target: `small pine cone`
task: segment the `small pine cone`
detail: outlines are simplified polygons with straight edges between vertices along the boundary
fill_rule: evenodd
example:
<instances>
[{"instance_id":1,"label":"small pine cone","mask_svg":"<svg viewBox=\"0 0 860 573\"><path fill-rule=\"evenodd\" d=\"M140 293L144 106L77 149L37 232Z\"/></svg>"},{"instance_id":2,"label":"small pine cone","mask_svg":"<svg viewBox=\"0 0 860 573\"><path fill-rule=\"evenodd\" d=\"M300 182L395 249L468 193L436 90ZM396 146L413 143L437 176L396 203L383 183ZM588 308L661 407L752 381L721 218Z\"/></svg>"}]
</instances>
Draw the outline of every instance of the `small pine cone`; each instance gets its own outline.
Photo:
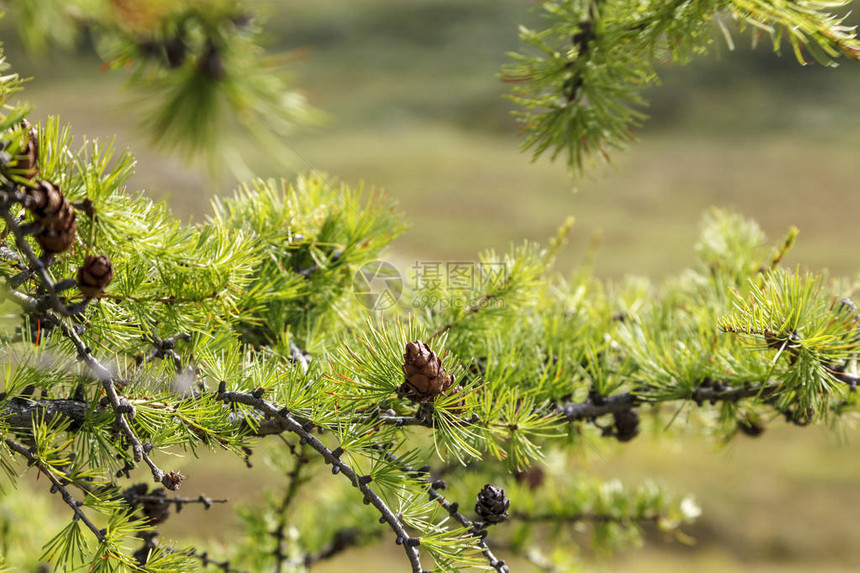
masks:
<instances>
[{"instance_id":1,"label":"small pine cone","mask_svg":"<svg viewBox=\"0 0 860 573\"><path fill-rule=\"evenodd\" d=\"M505 494L503 489L487 483L477 495L477 502L475 507L475 511L482 520L487 523L499 523L505 521L509 517L507 511L510 505L510 500L506 499Z\"/></svg>"},{"instance_id":2,"label":"small pine cone","mask_svg":"<svg viewBox=\"0 0 860 573\"><path fill-rule=\"evenodd\" d=\"M82 293L89 299L98 298L104 295L106 287L110 284L113 279L113 273L112 264L109 258L103 255L96 256L92 255L88 255L83 264L79 269L77 275L77 284Z\"/></svg>"},{"instance_id":3,"label":"small pine cone","mask_svg":"<svg viewBox=\"0 0 860 573\"><path fill-rule=\"evenodd\" d=\"M186 478L184 475L176 471L172 471L165 474L162 479L162 484L168 489L174 491L179 490L181 486L182 481Z\"/></svg>"},{"instance_id":4,"label":"small pine cone","mask_svg":"<svg viewBox=\"0 0 860 573\"><path fill-rule=\"evenodd\" d=\"M22 154L17 157L17 161L16 168L24 172L22 175L29 179L33 179L38 172L38 133L36 128L30 126L29 122L24 120L21 125L23 129L28 129L28 134L29 138L26 147L22 150Z\"/></svg>"},{"instance_id":5,"label":"small pine cone","mask_svg":"<svg viewBox=\"0 0 860 573\"><path fill-rule=\"evenodd\" d=\"M399 387L398 392L400 396L407 397L414 402L426 402L433 401L450 387L453 382L453 377L446 374L440 359L432 352L427 344L419 341L407 343L403 357L404 361L402 368L407 380Z\"/></svg>"},{"instance_id":6,"label":"small pine cone","mask_svg":"<svg viewBox=\"0 0 860 573\"><path fill-rule=\"evenodd\" d=\"M621 442L628 442L637 436L639 432L639 417L637 411L633 409L628 409L613 413L615 433L615 437Z\"/></svg>"},{"instance_id":7,"label":"small pine cone","mask_svg":"<svg viewBox=\"0 0 860 573\"><path fill-rule=\"evenodd\" d=\"M39 222L43 225L43 229L35 235L36 241L46 253L50 253L57 254L66 251L74 242L77 229L76 214L73 208L69 202L63 198L64 204L60 211L52 217Z\"/></svg>"},{"instance_id":8,"label":"small pine cone","mask_svg":"<svg viewBox=\"0 0 860 573\"><path fill-rule=\"evenodd\" d=\"M26 206L32 211L35 221L40 224L48 226L56 218L68 203L58 187L49 181L45 180L39 180L35 187L26 189L27 198L27 202Z\"/></svg>"}]
</instances>

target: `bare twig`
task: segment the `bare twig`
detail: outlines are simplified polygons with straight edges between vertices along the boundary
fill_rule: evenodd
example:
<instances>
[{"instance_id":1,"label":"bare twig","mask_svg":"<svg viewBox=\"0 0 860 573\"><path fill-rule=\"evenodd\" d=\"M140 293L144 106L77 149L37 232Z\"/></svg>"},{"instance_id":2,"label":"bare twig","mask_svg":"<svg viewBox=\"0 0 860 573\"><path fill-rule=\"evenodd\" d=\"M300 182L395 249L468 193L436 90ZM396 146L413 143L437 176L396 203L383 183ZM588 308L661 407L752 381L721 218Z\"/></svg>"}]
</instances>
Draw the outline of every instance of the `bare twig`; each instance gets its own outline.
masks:
<instances>
[{"instance_id":1,"label":"bare twig","mask_svg":"<svg viewBox=\"0 0 860 573\"><path fill-rule=\"evenodd\" d=\"M204 567L209 566L213 566L219 568L224 573L244 573L240 570L233 568L229 560L218 561L210 558L207 552L198 553L194 552L189 555L198 559Z\"/></svg>"},{"instance_id":2,"label":"bare twig","mask_svg":"<svg viewBox=\"0 0 860 573\"><path fill-rule=\"evenodd\" d=\"M275 572L281 573L282 568L288 557L284 551L283 544L288 523L287 518L287 512L298 494L300 487L307 481L301 477L302 468L308 463L304 455L304 447L300 444L296 446L287 442L288 446L295 457L293 467L288 474L288 484L278 510L278 523L275 530L271 532L277 543L273 552L276 562Z\"/></svg>"},{"instance_id":3,"label":"bare twig","mask_svg":"<svg viewBox=\"0 0 860 573\"><path fill-rule=\"evenodd\" d=\"M164 473L151 459L148 455L148 449L142 444L129 423L128 416L134 414L134 409L126 398L119 396L116 391L114 377L106 367L93 357L89 348L82 341L76 332L64 321L57 319L58 324L66 337L71 340L77 351L79 357L100 381L111 406L114 411L117 423L131 442L134 462L144 461L150 468L154 481L163 485L168 489L173 490L179 489L181 482L181 476L175 472Z\"/></svg>"},{"instance_id":4,"label":"bare twig","mask_svg":"<svg viewBox=\"0 0 860 573\"><path fill-rule=\"evenodd\" d=\"M87 403L73 399L58 399L13 397L7 400L2 414L12 428L30 428L32 417L45 415L48 419L55 416L66 417L77 423L84 423L87 411ZM652 400L632 392L626 392L595 400L592 396L581 402L564 403L556 406L556 411L568 421L588 420L605 415L623 411L643 404L660 402L665 400ZM769 398L781 386L776 382L725 389L710 387L698 387L688 395L673 400L685 399L700 402L735 401L753 397ZM280 434L287 429L279 417L263 416L254 420L254 424L248 424L243 414L233 414L233 423L254 428L249 434L259 437ZM404 426L419 426L433 428L432 424L417 416L404 416L381 414L378 419L385 424ZM839 372L835 377L845 383L857 382L857 378ZM293 416L298 423L307 425L307 420ZM461 420L464 424L477 422L472 418Z\"/></svg>"},{"instance_id":5,"label":"bare twig","mask_svg":"<svg viewBox=\"0 0 860 573\"><path fill-rule=\"evenodd\" d=\"M436 481L426 489L431 500L437 500L444 509L449 512L452 518L465 527L470 529L473 535L479 538L478 544L482 553L492 567L499 573L509 573L510 571L504 560L498 559L489 547L486 541L486 533L485 524L481 522L474 522L465 517L459 510L459 504L450 502L441 494L435 486L441 486L445 483Z\"/></svg>"},{"instance_id":6,"label":"bare twig","mask_svg":"<svg viewBox=\"0 0 860 573\"><path fill-rule=\"evenodd\" d=\"M336 468L338 473L346 477L364 496L365 502L375 507L380 513L383 519L396 534L398 543L402 545L410 562L413 573L424 573L417 548L420 544L420 538L414 538L409 535L396 515L368 484L372 481L370 476L358 476L351 466L342 461L337 455L306 429L287 411L276 407L264 400L245 393L224 391L219 393L219 397L227 403L241 403L252 407L270 417L279 421L284 430L297 434L301 440L321 455L326 462Z\"/></svg>"},{"instance_id":7,"label":"bare twig","mask_svg":"<svg viewBox=\"0 0 860 573\"><path fill-rule=\"evenodd\" d=\"M435 500L459 523L470 530L473 536L479 538L478 545L490 565L499 573L509 573L509 568L504 561L497 558L490 549L485 540L487 533L484 523L471 521L459 512L459 504L450 502L437 490L446 488L444 480L436 480L426 484L426 490L431 501ZM429 473L429 466L416 469L409 465L402 462L398 456L387 450L385 446L374 446L380 450L384 450L383 457L399 466L401 471L412 476L418 476Z\"/></svg>"},{"instance_id":8,"label":"bare twig","mask_svg":"<svg viewBox=\"0 0 860 573\"><path fill-rule=\"evenodd\" d=\"M336 531L330 544L319 552L305 556L301 564L308 567L318 562L330 559L347 550L360 544L362 539L362 533L355 529L347 528Z\"/></svg>"},{"instance_id":9,"label":"bare twig","mask_svg":"<svg viewBox=\"0 0 860 573\"><path fill-rule=\"evenodd\" d=\"M104 542L106 538L106 532L95 525L86 515L81 508L82 502L77 501L64 485L53 473L49 467L45 464L29 449L21 443L11 439L6 439L5 443L11 450L23 456L27 459L29 464L37 466L40 472L46 475L52 484L52 490L59 491L63 500L74 511L74 518L83 522L94 534L100 542Z\"/></svg>"},{"instance_id":10,"label":"bare twig","mask_svg":"<svg viewBox=\"0 0 860 573\"><path fill-rule=\"evenodd\" d=\"M775 382L769 382L758 384L746 384L742 386L730 386L726 384L710 381L710 385L701 385L691 390L689 394L667 399L650 398L647 393L647 388L600 398L589 397L585 401L558 405L556 409L567 421L587 420L627 410L642 404L680 400L691 400L701 405L706 402L713 404L718 402L737 401L742 399L758 397L764 399L772 397L781 387L781 383ZM839 379L847 383L845 379Z\"/></svg>"}]
</instances>

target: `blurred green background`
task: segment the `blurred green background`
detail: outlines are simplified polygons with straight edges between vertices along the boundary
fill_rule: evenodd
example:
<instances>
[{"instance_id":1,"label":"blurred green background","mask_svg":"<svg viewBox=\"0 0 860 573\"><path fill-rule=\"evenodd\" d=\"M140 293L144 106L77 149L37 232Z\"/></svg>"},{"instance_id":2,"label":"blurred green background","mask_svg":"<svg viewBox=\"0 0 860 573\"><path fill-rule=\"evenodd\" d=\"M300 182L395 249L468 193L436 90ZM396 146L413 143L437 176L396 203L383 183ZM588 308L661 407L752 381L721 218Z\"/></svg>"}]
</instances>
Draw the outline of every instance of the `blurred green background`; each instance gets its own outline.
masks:
<instances>
[{"instance_id":1,"label":"blurred green background","mask_svg":"<svg viewBox=\"0 0 860 573\"><path fill-rule=\"evenodd\" d=\"M545 241L568 214L577 218L570 245L558 263L563 271L581 263L595 235L602 237L594 271L609 279L629 273L661 278L691 265L700 216L711 205L729 207L758 220L769 235L776 239L792 224L800 228L799 243L786 262L853 276L860 264L858 216L860 212L860 65L847 62L837 69L799 65L789 53L778 59L766 44L750 51L748 35L737 38L738 50L730 53L716 37L714 54L683 68L661 67L663 85L651 91L651 118L628 153L615 155L615 164L574 183L561 166L531 159L519 151L520 140L497 73L510 50L518 49L517 24L535 24L539 17L527 0L364 0L319 0L303 3L258 3L271 15L267 28L273 50L293 50L295 81L313 103L330 114L327 126L288 135L295 152L274 163L252 142L242 141L258 174L291 176L310 167L354 183L361 181L385 188L409 217L413 226L395 245L393 256L407 268L416 260L471 260L484 248L502 249L525 238ZM681 492L696 493L705 514L689 532L698 540L695 546L656 543L598 566L611 571L860 571L860 534L855 527L860 500L860 433L850 429L841 441L829 430L781 427L756 440L741 439L719 452L708 438L685 438L662 445L643 437L613 453L581 461L586 470L635 482L650 476ZM211 181L198 167L152 150L135 124L139 119L118 73L102 73L99 61L87 50L38 58L24 52L15 31L13 12L0 25L9 60L22 75L34 77L23 96L34 105L37 120L56 113L89 138L116 135L121 147L129 146L140 160L133 186L166 198L183 218L200 220L207 212L210 197L230 191L232 180ZM240 503L266 479L266 472L250 472L236 459L181 467L191 477L184 489L192 497L201 491ZM212 524L229 518L232 509L218 505L208 515L188 509L165 532L226 539L230 532ZM401 556L393 546L346 556L318 570L339 572L346 563L368 563L366 571L402 569Z\"/></svg>"}]
</instances>

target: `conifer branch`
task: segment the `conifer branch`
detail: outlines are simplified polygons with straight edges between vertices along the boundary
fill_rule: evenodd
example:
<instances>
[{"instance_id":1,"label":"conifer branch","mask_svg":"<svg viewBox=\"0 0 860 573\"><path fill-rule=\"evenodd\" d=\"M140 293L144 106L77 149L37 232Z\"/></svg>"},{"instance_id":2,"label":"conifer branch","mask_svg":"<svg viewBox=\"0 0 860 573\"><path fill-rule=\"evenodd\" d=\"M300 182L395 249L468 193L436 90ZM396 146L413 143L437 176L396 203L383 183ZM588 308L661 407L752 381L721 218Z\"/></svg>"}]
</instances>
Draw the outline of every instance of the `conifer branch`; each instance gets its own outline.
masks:
<instances>
[{"instance_id":1,"label":"conifer branch","mask_svg":"<svg viewBox=\"0 0 860 573\"><path fill-rule=\"evenodd\" d=\"M378 416L378 420L387 425L392 425L400 427L409 426L419 426L429 428L435 427L432 415L426 415L430 413L420 410L412 415L399 415L389 412L382 413ZM450 421L451 425L470 425L480 423L480 418L475 414L468 418L461 418Z\"/></svg>"},{"instance_id":2,"label":"conifer branch","mask_svg":"<svg viewBox=\"0 0 860 573\"><path fill-rule=\"evenodd\" d=\"M64 485L43 462L24 445L12 439L6 439L5 443L11 450L23 456L27 459L29 465L35 465L41 473L47 476L52 485L52 492L59 491L63 500L74 512L74 519L79 520L85 524L94 534L100 543L106 541L106 532L95 525L86 515L81 509L82 502L75 500L73 496Z\"/></svg>"},{"instance_id":3,"label":"conifer branch","mask_svg":"<svg viewBox=\"0 0 860 573\"><path fill-rule=\"evenodd\" d=\"M549 0L541 3L545 18L543 29L535 30L522 27L519 36L528 49L511 55L514 61L503 69L501 80L517 85L509 98L522 107L515 113L525 135L523 149L532 151L533 158L546 154L553 160L563 154L573 175L579 175L587 164L601 157L610 163L610 151L623 148L636 139L632 129L640 127L647 117L642 110L647 103L643 93L645 87L658 83L657 61L686 64L694 54L705 53L712 43L712 31L715 26L722 28L731 47L730 32L720 19L725 12L741 24L770 36L776 53L783 42L790 44L799 63L808 64L807 53L820 63L832 66L839 56L860 60L860 46L855 27L846 25L845 16L828 12L848 5L850 0L825 1L815 0L799 3L768 0L733 0L726 2L654 0L632 9L624 3L607 0Z\"/></svg>"},{"instance_id":4,"label":"conifer branch","mask_svg":"<svg viewBox=\"0 0 860 573\"><path fill-rule=\"evenodd\" d=\"M437 491L444 488L444 481L435 481L426 489L431 500L436 500L451 516L455 520L464 527L469 528L473 535L479 538L478 545L491 567L499 573L509 573L510 571L504 560L498 559L489 547L486 541L487 532L485 523L479 522L474 522L465 517L459 510L459 503L449 501Z\"/></svg>"},{"instance_id":5,"label":"conifer branch","mask_svg":"<svg viewBox=\"0 0 860 573\"><path fill-rule=\"evenodd\" d=\"M133 494L129 496L129 502L132 506L145 503L170 504L175 505L177 512L181 511L182 507L187 504L202 504L206 510L215 504L223 504L228 503L228 499L214 499L202 494L195 498L186 498L178 496L171 498L167 498L162 495L150 493L148 494Z\"/></svg>"},{"instance_id":6,"label":"conifer branch","mask_svg":"<svg viewBox=\"0 0 860 573\"><path fill-rule=\"evenodd\" d=\"M587 420L628 410L644 404L681 400L690 400L698 404L734 401L751 398L758 398L766 401L781 388L782 383L748 384L738 387L730 387L726 384L716 383L696 386L688 395L663 399L648 397L648 385L640 386L631 391L607 396L590 396L584 401L559 404L554 408L568 422ZM11 428L29 428L33 418L43 416L48 419L60 416L68 419L78 426L86 421L87 409L86 402L70 398L38 398L10 397L6 402L2 414ZM234 412L232 420L238 426L248 429L250 435L258 437L281 434L289 429L278 416L267 415L249 424L242 414ZM424 416L393 415L382 413L377 419L385 424L401 427L410 426L434 428L432 420ZM859 377L837 370L831 370L832 377L855 388L860 382ZM460 424L474 424L480 421L475 417L460 419ZM292 418L305 427L309 422L298 417Z\"/></svg>"},{"instance_id":7,"label":"conifer branch","mask_svg":"<svg viewBox=\"0 0 860 573\"><path fill-rule=\"evenodd\" d=\"M649 386L644 384L631 391L604 397L589 396L585 401L557 405L556 409L567 421L590 420L605 415L625 411L640 405L679 400L690 400L699 405L707 402L713 405L719 402L734 402L749 398L758 398L766 402L783 387L781 382L770 382L759 384L745 384L740 387L733 387L728 384L717 381L709 381L699 385L686 395L666 398L648 397ZM843 372L833 372L834 377L854 388L859 381L857 377Z\"/></svg>"},{"instance_id":8,"label":"conifer branch","mask_svg":"<svg viewBox=\"0 0 860 573\"><path fill-rule=\"evenodd\" d=\"M351 272L380 257L381 249L403 229L402 218L387 202L317 174L291 183L255 180L216 205L205 224L183 224L163 205L124 191L135 160L93 140L74 150L71 130L50 119L38 128L26 124L27 106L10 103L19 83L0 57L0 216L0 298L23 309L23 325L0 335L6 370L0 417L8 459L0 462L13 479L18 455L45 474L75 514L71 525L46 545L45 556L55 569L105 568L106 553L126 568L174 571L209 565L233 573L232 557L157 545L155 526L188 503L225 503L205 496L169 499L163 488L140 483L123 490L115 482L143 461L164 488L178 489L183 476L162 471L149 456L153 448L221 445L248 459L250 438L279 435L294 457L280 499L270 498L266 511L244 517L267 541L251 540L249 562L301 569L392 531L415 573L423 573L421 555L448 571L477 566L505 573L510 569L493 551L524 552L518 528L511 545L489 544L486 528L509 518L510 499L494 484L480 490L472 519L444 495L445 482L427 466L415 469L423 447L396 456L393 445L418 436L473 477L495 475L503 460L520 483L515 517L524 533L540 522L595 524L593 544L631 539L649 521L668 531L699 515L692 499L670 507L659 487L632 493L601 482L589 491L567 475L556 492L538 490L542 476L522 474L549 449L572 454L570 422L589 423L624 442L639 432L638 408L668 402L718 405L724 437L761 434L764 408L800 425L833 419L857 407L857 370L860 316L851 302L836 302L815 277L789 276L776 266L794 241L794 230L772 256L762 255L763 233L739 217L714 215L698 248L700 267L656 289L593 279L589 261L571 283L548 273L564 232L545 250L530 244L504 257L484 255L488 276L465 290L470 302L362 322L368 308L351 296ZM548 29L521 32L534 53L517 56L506 77L522 85L512 98L524 107L519 116L534 154L565 155L574 171L630 141L658 58L682 62L709 45L714 14L723 9L772 36L776 49L781 38L827 64L839 55L860 56L854 29L825 12L843 4L816 0L790 5L782 0L727 0L721 3L651 0L634 9L617 0L547 0ZM287 99L255 44L257 31L236 3L214 2L212 10L182 0L135 29L140 14L115 1L116 22L84 17L116 65L132 65L134 80L163 94L149 114L159 138L193 151L213 150L234 122L214 122L228 107L274 132L300 119L303 102ZM303 468L311 449L347 479L388 528L365 523L367 512L349 515L356 523L310 521L312 548L297 552L287 535L310 472ZM57 15L57 2L29 0L30 14ZM82 509L103 513L109 525L98 530ZM101 542L94 553L80 524L82 519ZM451 357L446 372L438 355L417 340L433 340L439 355ZM336 434L337 448L314 436L316 429ZM527 556L547 571L556 567L536 551ZM425 290L451 296L460 286L429 286ZM144 543L132 556L124 551L134 534ZM173 381L198 383L190 393ZM202 392L213 380L219 391ZM304 341L313 358L293 341ZM12 328L12 313L0 317Z\"/></svg>"},{"instance_id":9,"label":"conifer branch","mask_svg":"<svg viewBox=\"0 0 860 573\"><path fill-rule=\"evenodd\" d=\"M50 421L58 417L69 419L72 423L72 427L78 427L86 421L87 406L86 402L70 399L27 398L16 396L7 399L4 405L4 409L0 415L11 428L31 428L33 419L44 419Z\"/></svg>"},{"instance_id":10,"label":"conifer branch","mask_svg":"<svg viewBox=\"0 0 860 573\"><path fill-rule=\"evenodd\" d=\"M181 356L175 350L176 342L180 340L189 341L190 337L187 335L178 335L161 339L153 333L150 336L150 341L154 347L152 351L146 356L142 358L141 362L145 363L155 359L168 359L172 361L177 372L182 372L183 368Z\"/></svg>"},{"instance_id":11,"label":"conifer branch","mask_svg":"<svg viewBox=\"0 0 860 573\"><path fill-rule=\"evenodd\" d=\"M331 465L352 482L353 486L363 493L365 502L374 506L397 536L397 542L403 546L412 567L413 573L423 573L417 548L420 543L420 538L411 538L396 515L368 484L370 483L369 476L358 476L354 470L300 424L292 415L262 399L243 392L219 391L219 397L226 403L241 403L252 407L280 423L284 429L298 435L302 441L307 444L323 457L326 463Z\"/></svg>"},{"instance_id":12,"label":"conifer branch","mask_svg":"<svg viewBox=\"0 0 860 573\"><path fill-rule=\"evenodd\" d=\"M490 565L499 573L509 573L509 568L504 561L497 558L490 549L486 541L487 531L486 526L490 524L479 522L474 522L465 517L459 510L459 503L450 501L438 491L447 487L445 480L437 479L426 484L426 491L431 501L437 501L451 516L455 520L470 531L472 535L478 539L478 546ZM383 457L397 465L404 474L415 476L420 476L429 472L429 466L416 469L409 465L402 462L398 456L387 450L385 446L377 445L375 449L384 450Z\"/></svg>"},{"instance_id":13,"label":"conifer branch","mask_svg":"<svg viewBox=\"0 0 860 573\"><path fill-rule=\"evenodd\" d=\"M170 296L166 297L160 296L146 296L142 297L109 293L104 293L103 298L119 301L129 301L137 303L146 303L159 304L171 306L173 305L203 302L203 301L217 299L225 294L225 290L218 290L197 296L191 297L178 297Z\"/></svg>"},{"instance_id":14,"label":"conifer branch","mask_svg":"<svg viewBox=\"0 0 860 573\"><path fill-rule=\"evenodd\" d=\"M601 400L596 400L592 397L587 398L585 401L558 405L556 410L568 421L587 420L610 414L627 410L640 404L639 400L633 393L627 392L606 397Z\"/></svg>"},{"instance_id":15,"label":"conifer branch","mask_svg":"<svg viewBox=\"0 0 860 573\"><path fill-rule=\"evenodd\" d=\"M11 203L21 203L25 200L22 192L7 188L2 191L5 196L0 196L0 215L6 224L7 229L12 231L17 248L23 253L27 260L30 271L38 275L42 286L47 292L54 310L61 316L67 316L71 314L68 308L60 299L53 281L48 273L46 263L36 255L31 246L26 240L24 232L8 208ZM50 261L49 254L45 260Z\"/></svg>"},{"instance_id":16,"label":"conifer branch","mask_svg":"<svg viewBox=\"0 0 860 573\"><path fill-rule=\"evenodd\" d=\"M3 205L0 209L0 215L16 238L16 244L28 260L30 269L38 275L42 288L49 294L55 314L46 309L45 317L61 329L64 336L71 341L75 348L78 359L84 362L99 381L114 411L117 423L131 442L134 462L144 461L149 467L155 482L160 483L170 490L175 490L180 487L182 476L177 472L165 472L158 467L148 455L148 450L136 435L126 416L134 414L134 409L126 398L119 396L116 391L116 381L110 370L93 356L89 347L83 342L75 328L69 325L62 317L72 315L68 307L60 300L53 282L43 261L36 256L23 234L20 227L8 209L8 202L0 198ZM25 309L32 310L38 306L37 301L10 288L13 295L12 300L22 305ZM19 192L12 190L15 201L19 202L23 200ZM4 190L7 196L10 190Z\"/></svg>"},{"instance_id":17,"label":"conifer branch","mask_svg":"<svg viewBox=\"0 0 860 573\"><path fill-rule=\"evenodd\" d=\"M86 364L101 383L107 397L115 415L117 423L131 443L134 462L144 461L150 469L155 482L160 483L170 490L178 490L184 476L174 471L166 473L155 464L148 454L151 449L151 444L144 445L140 440L129 423L128 416L134 416L134 408L125 397L120 397L116 390L115 379L108 369L93 356L89 347L85 345L73 328L59 318L55 318L63 333L74 344L79 358Z\"/></svg>"}]
</instances>

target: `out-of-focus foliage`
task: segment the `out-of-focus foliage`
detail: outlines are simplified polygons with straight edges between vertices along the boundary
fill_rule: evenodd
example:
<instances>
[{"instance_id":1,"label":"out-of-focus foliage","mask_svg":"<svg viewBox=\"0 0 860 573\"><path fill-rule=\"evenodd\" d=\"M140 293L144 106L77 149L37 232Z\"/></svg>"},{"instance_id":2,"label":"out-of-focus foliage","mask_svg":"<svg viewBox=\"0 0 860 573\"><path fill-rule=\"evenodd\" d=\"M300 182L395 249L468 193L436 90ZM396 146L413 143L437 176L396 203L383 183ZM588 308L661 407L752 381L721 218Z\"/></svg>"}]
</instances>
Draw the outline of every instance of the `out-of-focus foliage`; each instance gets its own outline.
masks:
<instances>
[{"instance_id":1,"label":"out-of-focus foliage","mask_svg":"<svg viewBox=\"0 0 860 573\"><path fill-rule=\"evenodd\" d=\"M645 118L643 90L660 81L655 67L661 62L686 64L694 55L706 53L720 31L731 47L732 25L753 29L754 41L768 34L776 52L788 43L801 65L811 60L830 66L841 56L860 61L860 43L853 28L844 24L845 17L837 14L851 1L715 0L688 2L673 0L650 0L642 3L625 0L550 0L539 3L545 15L545 27L537 30L521 27L520 36L529 51L510 54L515 62L506 67L501 77L515 86L510 98L522 107L517 113L525 134L524 148L532 151L534 158L547 153L554 159L562 155L574 175L580 174L586 164L602 158L609 162L611 151L624 148L634 137L632 129L640 126Z\"/></svg>"},{"instance_id":2,"label":"out-of-focus foliage","mask_svg":"<svg viewBox=\"0 0 860 573\"><path fill-rule=\"evenodd\" d=\"M134 106L142 115L141 121L158 145L187 159L203 156L214 173L228 169L238 173L248 173L243 162L251 154L236 147L235 131L244 130L260 143L258 149L275 156L286 149L283 138L291 134L297 126L319 123L322 115L307 104L302 94L292 89L284 69L290 55L267 54L263 47L261 22L254 3L237 0L75 0L58 2L54 0L13 1L11 8L26 44L37 53L57 49L69 50L91 42L108 69L130 70L129 84L136 92Z\"/></svg>"}]
</instances>

